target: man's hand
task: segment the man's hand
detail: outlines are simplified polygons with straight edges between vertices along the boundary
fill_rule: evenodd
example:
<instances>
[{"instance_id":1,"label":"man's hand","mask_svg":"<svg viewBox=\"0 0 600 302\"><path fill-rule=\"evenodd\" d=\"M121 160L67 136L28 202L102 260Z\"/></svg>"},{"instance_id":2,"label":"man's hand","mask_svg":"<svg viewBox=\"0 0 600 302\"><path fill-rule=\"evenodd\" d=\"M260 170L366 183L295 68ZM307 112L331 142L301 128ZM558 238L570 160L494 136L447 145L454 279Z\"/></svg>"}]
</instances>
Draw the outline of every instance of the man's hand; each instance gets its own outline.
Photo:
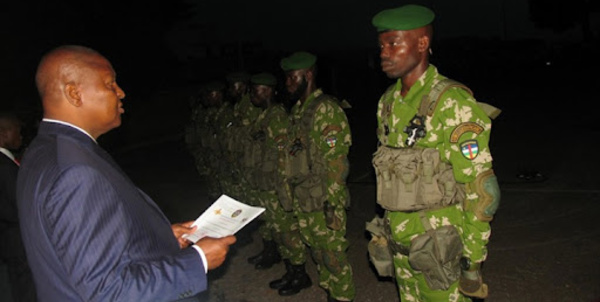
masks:
<instances>
[{"instance_id":1,"label":"man's hand","mask_svg":"<svg viewBox=\"0 0 600 302\"><path fill-rule=\"evenodd\" d=\"M214 269L220 266L224 261L230 245L236 242L236 237L232 235L227 237L219 238L215 238L205 237L196 242L195 244L202 249L206 257L207 263L207 269L210 270Z\"/></svg>"},{"instance_id":2,"label":"man's hand","mask_svg":"<svg viewBox=\"0 0 600 302\"><path fill-rule=\"evenodd\" d=\"M172 230L176 239L177 239L179 244L182 249L189 246L189 245L193 243L181 237L185 234L189 234L193 233L196 229L197 228L196 226L192 227L193 221L187 221L189 222L177 223L172 225Z\"/></svg>"}]
</instances>

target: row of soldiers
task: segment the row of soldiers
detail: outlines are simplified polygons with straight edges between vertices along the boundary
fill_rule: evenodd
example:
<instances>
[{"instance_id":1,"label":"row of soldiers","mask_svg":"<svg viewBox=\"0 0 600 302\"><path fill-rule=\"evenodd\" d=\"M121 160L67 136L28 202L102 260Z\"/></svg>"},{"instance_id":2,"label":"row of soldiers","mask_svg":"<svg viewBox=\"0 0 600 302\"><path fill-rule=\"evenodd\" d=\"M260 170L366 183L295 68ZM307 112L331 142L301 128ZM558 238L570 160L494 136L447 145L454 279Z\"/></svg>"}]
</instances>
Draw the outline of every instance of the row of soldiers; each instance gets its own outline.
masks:
<instances>
[{"instance_id":1,"label":"row of soldiers","mask_svg":"<svg viewBox=\"0 0 600 302\"><path fill-rule=\"evenodd\" d=\"M317 264L319 283L328 293L328 301L352 301L355 294L351 265L347 261L346 212L350 200L345 181L349 170L347 155L352 141L348 121L340 102L334 97L323 93L316 85L316 56L307 52L297 52L279 62L285 74L286 98L297 103L287 107L277 98L277 79L273 74L264 72L252 75L241 72L227 74L226 84L216 81L206 83L192 115L192 122L187 129L186 140L196 161L197 171L207 179L209 198L214 199L223 194L252 205L258 205L266 209L261 217L263 221L259 230L264 246L262 253L247 259L258 269L266 269L284 259L286 274L268 285L283 296L293 295L313 284L306 271L307 247Z\"/></svg>"},{"instance_id":2,"label":"row of soldiers","mask_svg":"<svg viewBox=\"0 0 600 302\"><path fill-rule=\"evenodd\" d=\"M500 203L500 189L492 168L492 158L489 146L492 119L500 113L495 107L476 101L469 88L440 74L435 66L429 63L435 14L429 8L418 5L406 5L381 11L371 20L378 33L382 71L390 78L397 79L380 97L377 112L377 137L380 144L372 159L377 181L377 203L385 210L384 217L376 217L366 226L373 236L368 246L370 259L380 276L395 277L401 301L469 301L471 297L486 298L489 289L482 279L481 267L487 256L487 246L491 232L490 223ZM251 77L252 92L249 97L243 93L243 81L229 79L230 98L236 101L234 105L223 102L223 87L207 87L203 110L208 112L197 115L199 139L197 157L200 169L212 184L213 194L224 193L266 208L261 234L265 241L263 253L249 259L258 268L270 267L281 257L286 262L286 275L269 283L283 295L292 295L312 284L304 269L306 245L310 251L319 271L319 285L328 291L328 301L351 301L355 296L352 269L346 257L346 211L349 201L346 179L348 171L347 155L351 144L350 130L346 116L339 102L316 87L316 57L310 53L299 52L281 60L287 93L294 104L289 113L272 99L276 80L271 75L259 74Z\"/></svg>"}]
</instances>

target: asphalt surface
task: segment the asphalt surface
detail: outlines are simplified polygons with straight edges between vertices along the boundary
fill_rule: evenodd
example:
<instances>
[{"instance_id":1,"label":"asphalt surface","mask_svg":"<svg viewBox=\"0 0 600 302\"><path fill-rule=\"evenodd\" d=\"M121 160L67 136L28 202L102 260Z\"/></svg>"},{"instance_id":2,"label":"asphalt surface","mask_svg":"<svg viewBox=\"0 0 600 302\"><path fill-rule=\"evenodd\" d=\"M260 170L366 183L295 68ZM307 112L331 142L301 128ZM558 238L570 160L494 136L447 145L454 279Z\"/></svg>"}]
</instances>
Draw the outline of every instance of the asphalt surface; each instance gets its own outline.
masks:
<instances>
[{"instance_id":1,"label":"asphalt surface","mask_svg":"<svg viewBox=\"0 0 600 302\"><path fill-rule=\"evenodd\" d=\"M600 169L597 161L585 162L586 158L593 157L596 150L580 148L578 156L558 162L554 154L529 155L513 151L497 152L495 168L501 183L502 203L492 224L492 234L489 246L489 256L483 268L484 280L489 284L490 294L486 301L598 301L600 297L600 231L596 223L600 207L600 190L597 185L598 177L591 172ZM207 200L204 182L196 174L191 157L180 139L173 137L153 145L127 151L116 156L133 180L153 198L173 221L193 220L213 201ZM263 246L257 231L258 223L252 223L237 234L238 242L233 247L224 266L209 273L210 280L209 291L204 294L206 301L216 302L303 301L325 301L326 293L316 285L292 297L280 297L275 290L268 288L269 281L279 278L284 272L283 263L264 271L255 270L245 259L259 252ZM354 270L357 293L356 301L399 301L395 283L389 279L379 279L368 261L366 246L370 238L364 229L365 223L380 211L375 202L375 189L371 173L362 169L370 159L369 148L358 144L351 158L360 169L353 169L349 178L349 185L352 197L352 205L348 213L348 237L350 244L348 255ZM514 128L495 132L498 141L514 141ZM314 283L317 279L316 267L309 259L307 269ZM536 166L544 164L546 160L554 165L543 165L547 170L534 170ZM549 138L537 137L536 142L544 141ZM526 155L527 161L518 160Z\"/></svg>"}]
</instances>

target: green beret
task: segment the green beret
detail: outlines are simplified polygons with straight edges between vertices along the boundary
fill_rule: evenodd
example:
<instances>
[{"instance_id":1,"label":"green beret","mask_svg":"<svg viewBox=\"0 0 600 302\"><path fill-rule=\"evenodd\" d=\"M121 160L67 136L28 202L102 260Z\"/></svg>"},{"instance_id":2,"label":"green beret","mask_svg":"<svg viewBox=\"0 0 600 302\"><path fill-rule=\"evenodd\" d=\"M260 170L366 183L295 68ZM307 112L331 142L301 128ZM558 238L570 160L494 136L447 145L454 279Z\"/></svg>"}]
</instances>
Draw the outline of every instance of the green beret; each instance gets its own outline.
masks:
<instances>
[{"instance_id":1,"label":"green beret","mask_svg":"<svg viewBox=\"0 0 600 302\"><path fill-rule=\"evenodd\" d=\"M226 78L229 83L243 82L246 83L249 81L250 77L250 76L248 73L244 72L235 72L227 74Z\"/></svg>"},{"instance_id":2,"label":"green beret","mask_svg":"<svg viewBox=\"0 0 600 302\"><path fill-rule=\"evenodd\" d=\"M270 73L264 72L262 73L256 74L252 76L250 80L252 84L257 85L276 86L277 82L275 76Z\"/></svg>"},{"instance_id":3,"label":"green beret","mask_svg":"<svg viewBox=\"0 0 600 302\"><path fill-rule=\"evenodd\" d=\"M384 10L375 15L372 20L372 24L376 27L378 32L390 30L411 30L425 26L433 22L435 15L433 11L426 7L418 5L414 5L405 5L397 8Z\"/></svg>"},{"instance_id":4,"label":"green beret","mask_svg":"<svg viewBox=\"0 0 600 302\"><path fill-rule=\"evenodd\" d=\"M225 87L224 83L223 83L219 81L210 81L203 85L203 89L207 92L216 91L220 91L224 89Z\"/></svg>"},{"instance_id":5,"label":"green beret","mask_svg":"<svg viewBox=\"0 0 600 302\"><path fill-rule=\"evenodd\" d=\"M296 52L291 55L287 57L282 59L280 63L281 68L285 71L295 70L302 69L306 69L311 67L315 64L317 59L316 56L310 53L301 51L302 52Z\"/></svg>"}]
</instances>

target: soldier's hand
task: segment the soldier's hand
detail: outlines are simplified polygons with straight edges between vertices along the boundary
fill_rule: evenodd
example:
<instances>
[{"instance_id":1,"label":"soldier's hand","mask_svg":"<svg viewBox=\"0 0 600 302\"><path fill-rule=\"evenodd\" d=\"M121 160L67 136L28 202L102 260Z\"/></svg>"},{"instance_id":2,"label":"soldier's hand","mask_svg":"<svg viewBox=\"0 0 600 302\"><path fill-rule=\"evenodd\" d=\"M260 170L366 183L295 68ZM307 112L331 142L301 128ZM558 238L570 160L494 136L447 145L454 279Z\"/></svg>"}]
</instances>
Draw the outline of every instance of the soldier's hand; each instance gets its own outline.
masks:
<instances>
[{"instance_id":1,"label":"soldier's hand","mask_svg":"<svg viewBox=\"0 0 600 302\"><path fill-rule=\"evenodd\" d=\"M333 205L328 201L327 200L324 204L324 213L325 217L326 225L329 229L336 230L336 231L342 229L342 219L336 215L336 207Z\"/></svg>"},{"instance_id":2,"label":"soldier's hand","mask_svg":"<svg viewBox=\"0 0 600 302\"><path fill-rule=\"evenodd\" d=\"M461 270L461 275L459 279L459 289L463 294L468 296L482 299L488 297L488 288L487 284L483 283L480 271L480 267L479 264L473 264L467 269Z\"/></svg>"}]
</instances>

